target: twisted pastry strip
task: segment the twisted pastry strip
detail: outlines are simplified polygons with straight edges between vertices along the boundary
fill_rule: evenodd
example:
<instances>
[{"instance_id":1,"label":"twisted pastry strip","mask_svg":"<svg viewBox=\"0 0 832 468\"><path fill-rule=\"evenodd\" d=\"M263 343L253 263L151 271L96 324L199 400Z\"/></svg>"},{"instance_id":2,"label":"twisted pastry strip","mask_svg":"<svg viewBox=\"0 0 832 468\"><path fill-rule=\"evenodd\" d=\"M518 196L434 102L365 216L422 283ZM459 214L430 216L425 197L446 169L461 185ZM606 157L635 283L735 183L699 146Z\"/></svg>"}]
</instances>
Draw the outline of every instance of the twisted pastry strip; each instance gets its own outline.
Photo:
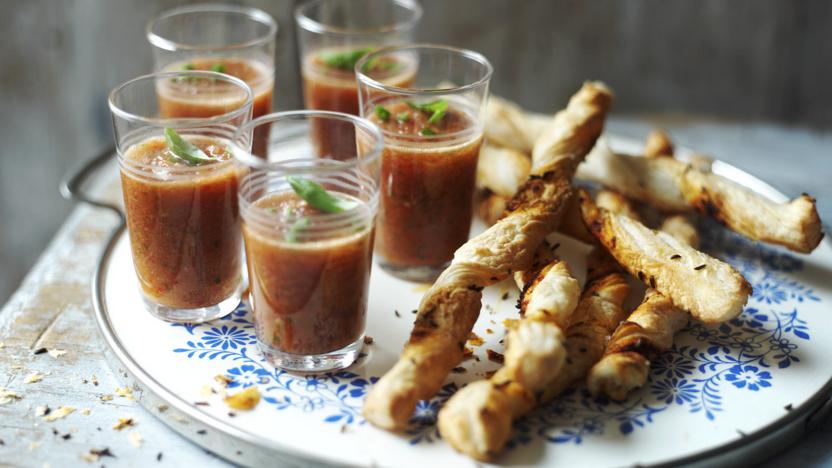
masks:
<instances>
[{"instance_id":1,"label":"twisted pastry strip","mask_svg":"<svg viewBox=\"0 0 832 468\"><path fill-rule=\"evenodd\" d=\"M565 345L567 358L559 373L547 385L538 396L538 402L546 402L558 396L568 387L584 378L587 372L603 355L605 345L609 336L616 327L627 315L622 305L631 290L620 270L605 252L596 250L590 256L587 282L578 305L573 315L572 324L567 328Z\"/></svg>"},{"instance_id":2,"label":"twisted pastry strip","mask_svg":"<svg viewBox=\"0 0 832 468\"><path fill-rule=\"evenodd\" d=\"M751 291L751 287L743 277L729 265L694 249L668 234L651 230L636 220L598 208L584 190L578 190L584 220L591 232L614 258L633 275L648 286L669 297L676 306L688 311L697 319L707 323L718 323L735 317L741 313Z\"/></svg>"},{"instance_id":3,"label":"twisted pastry strip","mask_svg":"<svg viewBox=\"0 0 832 468\"><path fill-rule=\"evenodd\" d=\"M557 377L566 357L565 336L564 332L581 295L580 288L565 263L556 258L550 262L551 252L545 242L538 252L531 270L514 273L515 282L522 291L519 303L522 320L507 334L505 364L490 379L472 383L459 391L446 402L438 417L438 426L443 438L457 450L479 460L489 460L502 450L511 435L512 422L532 409L551 382ZM615 210L629 211L637 216L624 198L612 192L602 192L598 194L598 202ZM603 343L614 325L598 327L593 325L587 329L592 332L592 342ZM589 364L580 367L585 371Z\"/></svg>"},{"instance_id":4,"label":"twisted pastry strip","mask_svg":"<svg viewBox=\"0 0 832 468\"><path fill-rule=\"evenodd\" d=\"M477 169L476 183L478 187L487 189L496 194L509 198L514 195L523 182L527 180L530 171L531 161L527 155L514 149L494 145L486 142L481 147Z\"/></svg>"},{"instance_id":5,"label":"twisted pastry strip","mask_svg":"<svg viewBox=\"0 0 832 468\"><path fill-rule=\"evenodd\" d=\"M496 194L487 189L479 191L475 196L477 214L485 223L488 227L494 224L501 218L510 199L510 198Z\"/></svg>"},{"instance_id":6,"label":"twisted pastry strip","mask_svg":"<svg viewBox=\"0 0 832 468\"><path fill-rule=\"evenodd\" d=\"M564 362L566 354L564 330L579 300L580 287L564 262L556 259L546 265L545 253L538 258L545 266L532 271L515 273L515 281L524 283L520 302L523 319L507 334L506 343L505 364L490 379L471 383L456 393L439 412L438 425L443 438L459 451L479 460L489 460L502 449L510 437L513 421L533 408L536 403L536 397L557 374Z\"/></svg>"},{"instance_id":7,"label":"twisted pastry strip","mask_svg":"<svg viewBox=\"0 0 832 468\"><path fill-rule=\"evenodd\" d=\"M665 131L658 129L654 129L648 136L645 143L644 152L645 156L650 157L672 156L674 152L674 146L670 138Z\"/></svg>"},{"instance_id":8,"label":"twisted pastry strip","mask_svg":"<svg viewBox=\"0 0 832 468\"><path fill-rule=\"evenodd\" d=\"M531 153L538 137L544 133L545 129L552 121L552 116L527 112L516 104L506 99L493 95L489 97L486 109L486 117L485 136L486 140L500 146L514 149L523 153Z\"/></svg>"},{"instance_id":9,"label":"twisted pastry strip","mask_svg":"<svg viewBox=\"0 0 832 468\"><path fill-rule=\"evenodd\" d=\"M461 360L465 342L479 314L482 288L505 278L515 271L527 269L532 262L533 254L548 233L554 230L571 193L571 178L577 166L592 147L601 132L613 95L603 84L587 82L571 99L566 109L557 114L548 130L536 142L533 153L532 175L508 205L508 215L458 249L451 264L440 276L422 300L411 336L398 361L377 383L368 394L363 411L368 421L381 428L398 429L406 424L418 400L428 398L435 394L448 374Z\"/></svg>"},{"instance_id":10,"label":"twisted pastry strip","mask_svg":"<svg viewBox=\"0 0 832 468\"><path fill-rule=\"evenodd\" d=\"M675 306L669 298L652 289L648 289L643 302L632 312L628 319L619 325L607 345L603 358L593 366L587 377L587 385L591 393L595 395L603 394L616 401L624 400L631 391L644 385L647 379L651 360L672 346L674 335L687 324L689 314ZM698 235L685 216L675 216L673 221L668 224L669 218L664 222L662 230L676 237L695 248L698 242ZM665 230L668 226L672 226L672 231Z\"/></svg>"},{"instance_id":11,"label":"twisted pastry strip","mask_svg":"<svg viewBox=\"0 0 832 468\"><path fill-rule=\"evenodd\" d=\"M675 307L670 299L652 289L648 289L642 304L631 313L628 319L619 325L607 345L603 357L592 368L587 376L587 385L591 393L595 395L603 394L614 400L623 400L633 390L642 386L646 381L649 372L650 360L659 353L670 348L675 333L685 326L689 317L687 313ZM695 248L698 246L698 233L686 215L675 215L665 219L660 229ZM653 131L648 138L645 147L645 157L672 157L673 147L668 137L662 131ZM604 206L598 196L595 203L611 212L626 214L626 210L609 203Z\"/></svg>"},{"instance_id":12,"label":"twisted pastry strip","mask_svg":"<svg viewBox=\"0 0 832 468\"><path fill-rule=\"evenodd\" d=\"M823 236L822 227L813 198L805 194L786 203L774 202L750 190L713 173L703 172L686 163L670 158L644 158L613 153L606 145L598 144L578 170L577 177L604 185L629 198L650 204L663 211L684 212L694 209L723 223L733 230L751 239L782 245L796 252L809 253L818 245Z\"/></svg>"}]
</instances>

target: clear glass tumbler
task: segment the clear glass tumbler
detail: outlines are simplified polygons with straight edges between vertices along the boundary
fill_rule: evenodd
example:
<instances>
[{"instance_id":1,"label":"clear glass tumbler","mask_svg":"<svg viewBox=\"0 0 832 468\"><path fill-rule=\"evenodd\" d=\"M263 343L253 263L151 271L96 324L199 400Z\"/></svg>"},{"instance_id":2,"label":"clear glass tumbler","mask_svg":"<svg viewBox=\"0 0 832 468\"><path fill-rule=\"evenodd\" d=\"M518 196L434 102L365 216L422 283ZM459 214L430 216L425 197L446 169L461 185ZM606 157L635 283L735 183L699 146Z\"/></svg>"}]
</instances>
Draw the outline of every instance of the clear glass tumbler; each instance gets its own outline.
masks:
<instances>
[{"instance_id":1,"label":"clear glass tumbler","mask_svg":"<svg viewBox=\"0 0 832 468\"><path fill-rule=\"evenodd\" d=\"M382 148L382 137L377 127L355 116L327 111L295 111L268 115L252 121L238 132L235 156L248 170L241 182L239 197L256 334L260 348L275 366L294 371L324 371L347 367L356 360L362 346L366 321L374 236L374 224L378 205L379 159ZM351 125L359 143L350 150L324 158L316 157L311 129L318 123L336 121ZM264 126L271 136L266 153L246 152L252 134Z\"/></svg>"},{"instance_id":2,"label":"clear glass tumbler","mask_svg":"<svg viewBox=\"0 0 832 468\"><path fill-rule=\"evenodd\" d=\"M210 4L198 4L171 9L162 13L148 24L146 34L154 52L155 71L205 70L229 74L245 81L252 89L254 94L253 115L257 117L271 112L275 69L274 61L277 24L270 15L258 9L232 5Z\"/></svg>"},{"instance_id":3,"label":"clear glass tumbler","mask_svg":"<svg viewBox=\"0 0 832 468\"><path fill-rule=\"evenodd\" d=\"M239 168L232 156L232 139L237 129L250 119L253 95L249 86L237 78L213 72L190 71L152 74L133 79L115 88L109 95L109 105L112 114L129 236L135 269L147 309L159 319L177 322L202 322L226 315L238 305L241 297L242 257L239 209L237 203ZM164 105L156 98L160 90L172 86L209 104L212 99L225 103L226 112L212 117L166 118L161 116Z\"/></svg>"},{"instance_id":4,"label":"clear glass tumbler","mask_svg":"<svg viewBox=\"0 0 832 468\"><path fill-rule=\"evenodd\" d=\"M354 70L355 63L369 52L385 45L410 42L413 30L421 17L423 11L417 2L408 0L312 0L301 5L295 10L305 103L307 109L331 110L356 115L360 114ZM317 154L324 155L330 152L338 152L338 148L330 148L326 145L341 142L352 145L352 126L336 121L322 122L314 128ZM412 81L412 68L405 64L377 63L367 70L377 79L405 85Z\"/></svg>"},{"instance_id":5,"label":"clear glass tumbler","mask_svg":"<svg viewBox=\"0 0 832 468\"><path fill-rule=\"evenodd\" d=\"M357 62L356 67L362 116L382 128L385 142L381 165L382 183L376 245L377 262L388 272L403 279L425 282L432 282L449 263L455 250L467 241L472 217L472 202L479 151L483 137L483 121L492 66L480 53L437 45L403 45L384 48L367 55ZM379 80L364 71L373 63L406 63L414 66L413 82L406 87Z\"/></svg>"}]
</instances>

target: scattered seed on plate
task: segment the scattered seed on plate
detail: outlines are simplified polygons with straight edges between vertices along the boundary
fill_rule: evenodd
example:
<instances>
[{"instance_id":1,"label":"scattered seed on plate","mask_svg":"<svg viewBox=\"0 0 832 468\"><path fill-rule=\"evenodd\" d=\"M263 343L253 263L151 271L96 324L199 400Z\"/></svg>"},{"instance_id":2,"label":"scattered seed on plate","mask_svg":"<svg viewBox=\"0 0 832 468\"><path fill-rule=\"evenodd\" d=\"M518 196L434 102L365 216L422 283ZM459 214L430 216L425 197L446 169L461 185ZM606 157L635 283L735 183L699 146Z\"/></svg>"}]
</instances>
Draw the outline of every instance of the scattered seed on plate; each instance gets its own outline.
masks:
<instances>
[{"instance_id":1,"label":"scattered seed on plate","mask_svg":"<svg viewBox=\"0 0 832 468\"><path fill-rule=\"evenodd\" d=\"M484 339L480 337L480 336L473 332L470 332L468 339L468 343L472 346L480 346L484 344Z\"/></svg>"},{"instance_id":2,"label":"scattered seed on plate","mask_svg":"<svg viewBox=\"0 0 832 468\"><path fill-rule=\"evenodd\" d=\"M219 374L214 377L214 380L224 386L226 386L231 383L233 382L233 380L227 376L222 374Z\"/></svg>"},{"instance_id":3,"label":"scattered seed on plate","mask_svg":"<svg viewBox=\"0 0 832 468\"><path fill-rule=\"evenodd\" d=\"M134 421L132 417L127 417L129 418L118 418L118 422L112 427L115 430L119 431L127 427L132 427L135 425Z\"/></svg>"},{"instance_id":4,"label":"scattered seed on plate","mask_svg":"<svg viewBox=\"0 0 832 468\"><path fill-rule=\"evenodd\" d=\"M35 413L36 417L40 417L48 415L51 411L50 407L47 405L37 406Z\"/></svg>"},{"instance_id":5,"label":"scattered seed on plate","mask_svg":"<svg viewBox=\"0 0 832 468\"><path fill-rule=\"evenodd\" d=\"M24 380L24 384L28 384L40 382L43 379L44 375L36 371L26 376Z\"/></svg>"},{"instance_id":6,"label":"scattered seed on plate","mask_svg":"<svg viewBox=\"0 0 832 468\"><path fill-rule=\"evenodd\" d=\"M80 410L80 413L85 416L89 416L91 413L91 409L89 408L84 408Z\"/></svg>"},{"instance_id":7,"label":"scattered seed on plate","mask_svg":"<svg viewBox=\"0 0 832 468\"><path fill-rule=\"evenodd\" d=\"M0 386L0 405L8 404L8 403L22 399L22 396L13 391L7 390Z\"/></svg>"},{"instance_id":8,"label":"scattered seed on plate","mask_svg":"<svg viewBox=\"0 0 832 468\"><path fill-rule=\"evenodd\" d=\"M486 352L488 359L493 362L500 364L504 364L504 355L493 350L487 348Z\"/></svg>"},{"instance_id":9,"label":"scattered seed on plate","mask_svg":"<svg viewBox=\"0 0 832 468\"><path fill-rule=\"evenodd\" d=\"M514 329L517 325L519 321L516 319L507 318L502 321L503 326L508 330Z\"/></svg>"},{"instance_id":10,"label":"scattered seed on plate","mask_svg":"<svg viewBox=\"0 0 832 468\"><path fill-rule=\"evenodd\" d=\"M61 406L43 417L43 420L47 422L52 422L64 418L75 411L75 408L71 406Z\"/></svg>"},{"instance_id":11,"label":"scattered seed on plate","mask_svg":"<svg viewBox=\"0 0 832 468\"><path fill-rule=\"evenodd\" d=\"M49 351L44 346L33 351L33 355L37 355L43 354Z\"/></svg>"},{"instance_id":12,"label":"scattered seed on plate","mask_svg":"<svg viewBox=\"0 0 832 468\"><path fill-rule=\"evenodd\" d=\"M131 389L127 386L123 387L120 387L116 388L114 392L117 396L126 398L126 399L130 400L134 400L134 397Z\"/></svg>"},{"instance_id":13,"label":"scattered seed on plate","mask_svg":"<svg viewBox=\"0 0 832 468\"><path fill-rule=\"evenodd\" d=\"M260 400L261 395L256 386L252 386L235 394L227 396L224 400L227 405L233 409L240 410L250 410L257 406Z\"/></svg>"},{"instance_id":14,"label":"scattered seed on plate","mask_svg":"<svg viewBox=\"0 0 832 468\"><path fill-rule=\"evenodd\" d=\"M110 394L104 394L99 397L101 401L111 401L113 400L113 396Z\"/></svg>"},{"instance_id":15,"label":"scattered seed on plate","mask_svg":"<svg viewBox=\"0 0 832 468\"><path fill-rule=\"evenodd\" d=\"M364 344L368 345L372 345L374 341L373 337L369 336L364 336Z\"/></svg>"}]
</instances>

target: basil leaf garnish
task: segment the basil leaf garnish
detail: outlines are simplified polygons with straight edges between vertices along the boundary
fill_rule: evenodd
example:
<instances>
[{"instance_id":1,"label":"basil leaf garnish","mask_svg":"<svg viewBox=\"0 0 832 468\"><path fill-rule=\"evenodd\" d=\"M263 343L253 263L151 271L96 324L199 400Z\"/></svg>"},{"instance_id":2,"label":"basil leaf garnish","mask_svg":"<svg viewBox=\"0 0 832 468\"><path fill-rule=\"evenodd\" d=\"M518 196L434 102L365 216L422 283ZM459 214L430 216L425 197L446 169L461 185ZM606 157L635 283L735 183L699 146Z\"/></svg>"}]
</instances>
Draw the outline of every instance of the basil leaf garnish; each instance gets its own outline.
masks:
<instances>
[{"instance_id":1,"label":"basil leaf garnish","mask_svg":"<svg viewBox=\"0 0 832 468\"><path fill-rule=\"evenodd\" d=\"M198 165L207 162L213 161L213 159L200 149L180 136L176 131L171 128L165 128L164 133L167 146L171 153L177 157L192 165Z\"/></svg>"}]
</instances>

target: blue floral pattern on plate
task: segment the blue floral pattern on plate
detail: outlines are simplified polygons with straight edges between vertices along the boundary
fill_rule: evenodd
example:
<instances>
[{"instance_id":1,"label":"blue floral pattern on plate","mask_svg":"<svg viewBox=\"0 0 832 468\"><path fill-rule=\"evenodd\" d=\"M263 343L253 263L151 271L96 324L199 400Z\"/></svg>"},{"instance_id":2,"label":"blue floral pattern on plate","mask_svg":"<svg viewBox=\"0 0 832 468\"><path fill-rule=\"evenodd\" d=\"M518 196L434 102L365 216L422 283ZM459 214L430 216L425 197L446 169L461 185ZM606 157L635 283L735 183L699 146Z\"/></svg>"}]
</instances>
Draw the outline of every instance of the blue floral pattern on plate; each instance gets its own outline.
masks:
<instances>
[{"instance_id":1,"label":"blue floral pattern on plate","mask_svg":"<svg viewBox=\"0 0 832 468\"><path fill-rule=\"evenodd\" d=\"M700 224L703 249L735 266L753 286L754 291L742 316L713 328L692 322L681 332L676 345L653 363L647 386L621 403L593 397L583 388L572 389L516 422L511 447L527 444L537 439L556 444L581 444L584 439L613 431L626 435L651 423L670 407L678 407L712 421L722 412L731 410L723 405L723 393L730 390L748 392L749 397L769 391L777 383L774 368L783 370L800 363L800 342L810 340L810 326L799 314L800 303L821 301L812 289L787 276L803 269L802 260L778 250L749 241L708 221ZM361 407L368 389L379 379L375 376L364 376L350 369L317 375L296 375L272 368L257 349L248 307L242 304L225 318L206 324L175 324L182 329L184 345L172 351L186 358L224 362L218 368L229 380L229 388L242 388L257 385L263 395L263 400L277 411L297 411L316 414L324 424L364 424ZM436 425L436 416L442 405L459 387L448 382L432 400L419 402L405 433L411 444L433 443L440 438Z\"/></svg>"}]
</instances>

